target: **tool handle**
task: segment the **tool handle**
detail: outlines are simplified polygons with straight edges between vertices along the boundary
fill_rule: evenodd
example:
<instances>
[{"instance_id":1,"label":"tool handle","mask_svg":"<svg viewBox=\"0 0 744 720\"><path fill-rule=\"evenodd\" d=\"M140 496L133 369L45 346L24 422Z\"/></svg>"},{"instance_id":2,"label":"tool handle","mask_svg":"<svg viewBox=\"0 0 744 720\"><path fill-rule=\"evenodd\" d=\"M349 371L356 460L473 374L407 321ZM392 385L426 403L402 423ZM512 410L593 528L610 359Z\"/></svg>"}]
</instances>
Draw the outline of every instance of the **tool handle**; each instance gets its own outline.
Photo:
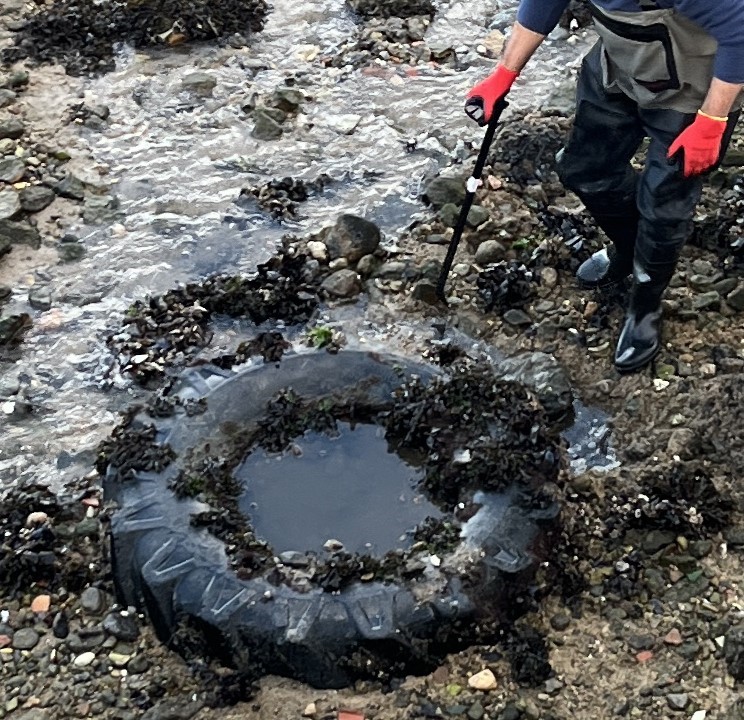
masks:
<instances>
[{"instance_id":1,"label":"tool handle","mask_svg":"<svg viewBox=\"0 0 744 720\"><path fill-rule=\"evenodd\" d=\"M462 235L464 231L468 215L473 203L476 191L480 184L482 175L498 123L503 112L508 106L508 102L502 98L495 104L476 162L472 175L466 183L467 190L460 213L442 268L436 290L437 297L445 302L445 288L448 276Z\"/></svg>"}]
</instances>

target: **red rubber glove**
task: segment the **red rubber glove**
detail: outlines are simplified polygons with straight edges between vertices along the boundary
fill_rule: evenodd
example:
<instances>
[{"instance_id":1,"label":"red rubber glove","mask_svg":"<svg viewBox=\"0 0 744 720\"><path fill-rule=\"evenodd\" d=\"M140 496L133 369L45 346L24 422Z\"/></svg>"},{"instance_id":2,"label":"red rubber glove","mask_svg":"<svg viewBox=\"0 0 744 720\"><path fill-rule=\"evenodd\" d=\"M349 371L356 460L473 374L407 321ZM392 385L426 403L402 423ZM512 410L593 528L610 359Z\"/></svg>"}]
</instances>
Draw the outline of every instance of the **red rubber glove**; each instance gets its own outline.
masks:
<instances>
[{"instance_id":1,"label":"red rubber glove","mask_svg":"<svg viewBox=\"0 0 744 720\"><path fill-rule=\"evenodd\" d=\"M671 160L677 153L682 152L684 176L689 177L701 174L715 165L720 155L723 135L727 127L727 118L714 118L699 111L693 123L680 133L668 150L667 157Z\"/></svg>"},{"instance_id":2,"label":"red rubber glove","mask_svg":"<svg viewBox=\"0 0 744 720\"><path fill-rule=\"evenodd\" d=\"M486 125L491 118L495 105L508 94L519 73L508 69L503 65L499 65L494 73L471 89L467 95L467 100L465 106L465 111L471 119L475 120L481 126Z\"/></svg>"}]
</instances>

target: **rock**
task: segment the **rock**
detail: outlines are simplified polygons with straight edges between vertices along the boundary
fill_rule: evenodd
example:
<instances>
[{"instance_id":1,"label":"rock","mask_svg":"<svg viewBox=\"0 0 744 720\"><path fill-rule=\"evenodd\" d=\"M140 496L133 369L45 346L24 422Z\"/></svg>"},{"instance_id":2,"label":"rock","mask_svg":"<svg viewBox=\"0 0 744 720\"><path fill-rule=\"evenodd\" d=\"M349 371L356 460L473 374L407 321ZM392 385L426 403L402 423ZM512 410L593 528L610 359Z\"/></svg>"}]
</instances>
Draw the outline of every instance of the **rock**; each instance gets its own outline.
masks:
<instances>
[{"instance_id":1,"label":"rock","mask_svg":"<svg viewBox=\"0 0 744 720\"><path fill-rule=\"evenodd\" d=\"M16 142L10 139L5 138L0 140L0 156L14 155L17 146Z\"/></svg>"},{"instance_id":2,"label":"rock","mask_svg":"<svg viewBox=\"0 0 744 720\"><path fill-rule=\"evenodd\" d=\"M51 309L52 305L52 293L50 288L45 285L33 285L29 291L28 300L31 306L37 310L44 311Z\"/></svg>"},{"instance_id":3,"label":"rock","mask_svg":"<svg viewBox=\"0 0 744 720\"><path fill-rule=\"evenodd\" d=\"M551 627L555 630L560 632L564 631L569 627L571 620L570 616L564 613L560 613L551 617L550 621Z\"/></svg>"},{"instance_id":4,"label":"rock","mask_svg":"<svg viewBox=\"0 0 744 720\"><path fill-rule=\"evenodd\" d=\"M478 246L475 255L475 263L481 266L485 266L491 263L499 262L505 258L506 250L502 244L496 240L491 239L485 241Z\"/></svg>"},{"instance_id":5,"label":"rock","mask_svg":"<svg viewBox=\"0 0 744 720\"><path fill-rule=\"evenodd\" d=\"M82 593L80 597L80 603L83 610L89 613L99 613L103 608L105 601L104 595L101 590L95 587L87 587Z\"/></svg>"},{"instance_id":6,"label":"rock","mask_svg":"<svg viewBox=\"0 0 744 720\"><path fill-rule=\"evenodd\" d=\"M326 127L342 135L351 135L355 130L362 119L360 115L352 114L342 114L340 115L331 115L326 118L324 123Z\"/></svg>"},{"instance_id":7,"label":"rock","mask_svg":"<svg viewBox=\"0 0 744 720\"><path fill-rule=\"evenodd\" d=\"M101 646L105 640L105 635L100 627L93 627L89 628L80 628L77 632L69 636L67 643L71 652L79 654L92 651Z\"/></svg>"},{"instance_id":8,"label":"rock","mask_svg":"<svg viewBox=\"0 0 744 720\"><path fill-rule=\"evenodd\" d=\"M473 689L486 692L489 691L494 690L499 686L493 673L490 669L485 669L468 678L468 686Z\"/></svg>"},{"instance_id":9,"label":"rock","mask_svg":"<svg viewBox=\"0 0 744 720\"><path fill-rule=\"evenodd\" d=\"M287 551L281 553L278 557L282 564L291 567L299 568L302 567L307 567L310 563L308 556L304 553L296 551Z\"/></svg>"},{"instance_id":10,"label":"rock","mask_svg":"<svg viewBox=\"0 0 744 720\"><path fill-rule=\"evenodd\" d=\"M544 686L545 692L551 695L554 695L564 688L564 683L560 680L556 678L548 678L545 682Z\"/></svg>"},{"instance_id":11,"label":"rock","mask_svg":"<svg viewBox=\"0 0 744 720\"><path fill-rule=\"evenodd\" d=\"M692 308L697 311L710 310L718 310L720 307L721 299L720 295L717 291L713 290L699 295L694 298L692 304Z\"/></svg>"},{"instance_id":12,"label":"rock","mask_svg":"<svg viewBox=\"0 0 744 720\"><path fill-rule=\"evenodd\" d=\"M731 308L739 312L744 311L744 283L740 283L731 293L726 296L726 302Z\"/></svg>"},{"instance_id":13,"label":"rock","mask_svg":"<svg viewBox=\"0 0 744 720\"><path fill-rule=\"evenodd\" d=\"M667 695L667 703L671 709L681 711L685 710L689 703L689 696L685 693L671 693Z\"/></svg>"},{"instance_id":14,"label":"rock","mask_svg":"<svg viewBox=\"0 0 744 720\"><path fill-rule=\"evenodd\" d=\"M0 190L0 220L9 220L14 218L21 212L22 208L18 192L14 189L8 188L9 189Z\"/></svg>"},{"instance_id":15,"label":"rock","mask_svg":"<svg viewBox=\"0 0 744 720\"><path fill-rule=\"evenodd\" d=\"M558 273L554 268L550 267L545 267L540 270L540 279L541 285L549 289L551 289L555 287L558 281Z\"/></svg>"},{"instance_id":16,"label":"rock","mask_svg":"<svg viewBox=\"0 0 744 720\"><path fill-rule=\"evenodd\" d=\"M10 184L18 182L24 177L26 168L25 163L17 157L7 157L0 160L0 181Z\"/></svg>"},{"instance_id":17,"label":"rock","mask_svg":"<svg viewBox=\"0 0 744 720\"><path fill-rule=\"evenodd\" d=\"M32 322L30 316L25 313L0 318L0 346L13 344L19 342L24 332L32 326Z\"/></svg>"},{"instance_id":18,"label":"rock","mask_svg":"<svg viewBox=\"0 0 744 720\"><path fill-rule=\"evenodd\" d=\"M287 113L293 114L298 112L305 99L304 95L300 90L289 87L281 87L276 89L271 97L271 104L275 107Z\"/></svg>"},{"instance_id":19,"label":"rock","mask_svg":"<svg viewBox=\"0 0 744 720\"><path fill-rule=\"evenodd\" d=\"M194 716L202 707L201 701L197 700L190 702L177 699L168 699L160 702L141 715L141 720L188 720Z\"/></svg>"},{"instance_id":20,"label":"rock","mask_svg":"<svg viewBox=\"0 0 744 720\"><path fill-rule=\"evenodd\" d=\"M470 720L482 720L485 714L485 710L483 706L480 702L475 702L469 709L467 713L467 718Z\"/></svg>"},{"instance_id":21,"label":"rock","mask_svg":"<svg viewBox=\"0 0 744 720\"><path fill-rule=\"evenodd\" d=\"M513 703L510 702L506 705L501 713L498 717L498 720L520 720L522 714L518 707Z\"/></svg>"},{"instance_id":22,"label":"rock","mask_svg":"<svg viewBox=\"0 0 744 720\"><path fill-rule=\"evenodd\" d=\"M466 223L470 228L476 228L482 225L490 218L490 214L488 210L482 206L478 205L474 205L468 212Z\"/></svg>"},{"instance_id":23,"label":"rock","mask_svg":"<svg viewBox=\"0 0 744 720\"><path fill-rule=\"evenodd\" d=\"M109 613L105 618L102 625L105 631L124 642L133 642L139 638L139 627L136 616L127 610L123 611Z\"/></svg>"},{"instance_id":24,"label":"rock","mask_svg":"<svg viewBox=\"0 0 744 720\"><path fill-rule=\"evenodd\" d=\"M495 58L499 56L505 44L505 36L503 32L497 29L493 29L481 42L480 45L482 45L485 52L483 54L490 58Z\"/></svg>"},{"instance_id":25,"label":"rock","mask_svg":"<svg viewBox=\"0 0 744 720\"><path fill-rule=\"evenodd\" d=\"M327 261L328 257L328 250L325 243L317 241L310 241L306 243L308 251L313 258L320 261Z\"/></svg>"},{"instance_id":26,"label":"rock","mask_svg":"<svg viewBox=\"0 0 744 720\"><path fill-rule=\"evenodd\" d=\"M683 640L682 636L679 630L675 628L665 635L664 639L664 643L671 646L678 646L682 644Z\"/></svg>"},{"instance_id":27,"label":"rock","mask_svg":"<svg viewBox=\"0 0 744 720\"><path fill-rule=\"evenodd\" d=\"M526 385L535 392L549 416L554 419L564 417L571 412L573 405L573 393L566 374L555 358L545 353L536 352L520 354L506 359L494 367L496 375L505 381L513 381Z\"/></svg>"},{"instance_id":28,"label":"rock","mask_svg":"<svg viewBox=\"0 0 744 720\"><path fill-rule=\"evenodd\" d=\"M7 89L0 89L0 108L4 108L9 106L15 102L17 98L17 94L11 90Z\"/></svg>"},{"instance_id":29,"label":"rock","mask_svg":"<svg viewBox=\"0 0 744 720\"><path fill-rule=\"evenodd\" d=\"M436 305L439 301L436 289L436 284L426 279L418 281L413 289L412 295L414 299L419 300L430 305Z\"/></svg>"},{"instance_id":30,"label":"rock","mask_svg":"<svg viewBox=\"0 0 744 720\"><path fill-rule=\"evenodd\" d=\"M301 716L310 718L314 717L317 713L317 707L315 702L310 702L305 708Z\"/></svg>"},{"instance_id":31,"label":"rock","mask_svg":"<svg viewBox=\"0 0 744 720\"><path fill-rule=\"evenodd\" d=\"M31 513L27 516L26 523L26 527L32 527L44 524L49 520L48 514L42 511L36 511Z\"/></svg>"},{"instance_id":32,"label":"rock","mask_svg":"<svg viewBox=\"0 0 744 720\"><path fill-rule=\"evenodd\" d=\"M0 244L5 240L13 244L19 244L28 245L37 250L41 245L41 236L38 230L27 223L7 220L0 220Z\"/></svg>"},{"instance_id":33,"label":"rock","mask_svg":"<svg viewBox=\"0 0 744 720\"><path fill-rule=\"evenodd\" d=\"M651 634L642 634L638 635L632 635L627 638L628 645L633 649L637 651L653 649L656 641L655 637Z\"/></svg>"},{"instance_id":34,"label":"rock","mask_svg":"<svg viewBox=\"0 0 744 720\"><path fill-rule=\"evenodd\" d=\"M377 269L379 265L379 260L373 254L369 254L362 257L358 262L356 268L358 273L364 277L371 276Z\"/></svg>"},{"instance_id":35,"label":"rock","mask_svg":"<svg viewBox=\"0 0 744 720\"><path fill-rule=\"evenodd\" d=\"M727 664L729 674L736 680L740 682L744 679L744 625L738 625L730 629L725 635L724 654Z\"/></svg>"},{"instance_id":36,"label":"rock","mask_svg":"<svg viewBox=\"0 0 744 720\"><path fill-rule=\"evenodd\" d=\"M42 185L37 185L24 188L20 191L20 203L23 210L30 213L38 212L49 206L54 200L56 196L55 192L51 189Z\"/></svg>"},{"instance_id":37,"label":"rock","mask_svg":"<svg viewBox=\"0 0 744 720\"><path fill-rule=\"evenodd\" d=\"M343 550L344 546L342 542L336 539L331 538L326 541L323 546L327 552L338 552Z\"/></svg>"},{"instance_id":38,"label":"rock","mask_svg":"<svg viewBox=\"0 0 744 720\"><path fill-rule=\"evenodd\" d=\"M145 672L150 668L150 663L145 655L136 655L128 662L127 669L130 674L140 674Z\"/></svg>"},{"instance_id":39,"label":"rock","mask_svg":"<svg viewBox=\"0 0 744 720\"><path fill-rule=\"evenodd\" d=\"M438 214L439 219L446 227L453 228L457 225L460 213L460 206L451 203L447 203L440 208Z\"/></svg>"},{"instance_id":40,"label":"rock","mask_svg":"<svg viewBox=\"0 0 744 720\"><path fill-rule=\"evenodd\" d=\"M81 654L75 657L73 661L73 665L80 668L90 666L95 660L96 656L94 652L89 651Z\"/></svg>"},{"instance_id":41,"label":"rock","mask_svg":"<svg viewBox=\"0 0 744 720\"><path fill-rule=\"evenodd\" d=\"M190 73L184 77L181 83L182 89L203 96L210 96L217 83L217 79L210 73L202 71L199 71Z\"/></svg>"},{"instance_id":42,"label":"rock","mask_svg":"<svg viewBox=\"0 0 744 720\"><path fill-rule=\"evenodd\" d=\"M438 210L449 203L457 206L461 205L465 198L466 192L465 184L462 179L458 178L436 177L427 186L422 196L423 200Z\"/></svg>"},{"instance_id":43,"label":"rock","mask_svg":"<svg viewBox=\"0 0 744 720\"><path fill-rule=\"evenodd\" d=\"M281 124L274 119L267 108L256 108L253 114L254 122L254 127L251 135L258 140L267 141L277 139L283 135L283 129Z\"/></svg>"},{"instance_id":44,"label":"rock","mask_svg":"<svg viewBox=\"0 0 744 720\"><path fill-rule=\"evenodd\" d=\"M508 310L504 313L503 318L508 324L519 327L531 325L533 321L529 314L522 310L513 308Z\"/></svg>"},{"instance_id":45,"label":"rock","mask_svg":"<svg viewBox=\"0 0 744 720\"><path fill-rule=\"evenodd\" d=\"M83 219L86 224L103 224L115 221L120 216L118 197L106 194L104 195L91 195L85 198L83 213Z\"/></svg>"},{"instance_id":46,"label":"rock","mask_svg":"<svg viewBox=\"0 0 744 720\"><path fill-rule=\"evenodd\" d=\"M16 140L21 138L25 131L25 126L23 122L15 118L10 118L12 119L0 120L0 139L6 139Z\"/></svg>"},{"instance_id":47,"label":"rock","mask_svg":"<svg viewBox=\"0 0 744 720\"><path fill-rule=\"evenodd\" d=\"M45 613L49 611L51 604L51 599L50 595L45 594L43 595L39 595L35 597L31 604L31 611L35 613Z\"/></svg>"},{"instance_id":48,"label":"rock","mask_svg":"<svg viewBox=\"0 0 744 720\"><path fill-rule=\"evenodd\" d=\"M57 195L64 198L80 201L84 200L85 192L85 188L83 182L78 178L70 173L67 173L65 177L60 181L53 188Z\"/></svg>"},{"instance_id":49,"label":"rock","mask_svg":"<svg viewBox=\"0 0 744 720\"><path fill-rule=\"evenodd\" d=\"M671 456L677 456L683 459L691 459L695 454L698 448L698 438L696 434L693 430L686 428L676 428L670 435L667 445L667 453Z\"/></svg>"},{"instance_id":50,"label":"rock","mask_svg":"<svg viewBox=\"0 0 744 720\"><path fill-rule=\"evenodd\" d=\"M356 262L366 255L374 253L380 244L381 236L379 228L373 223L361 217L349 214L344 214L339 217L335 225L326 232L324 240L331 258L345 257L351 263Z\"/></svg>"},{"instance_id":51,"label":"rock","mask_svg":"<svg viewBox=\"0 0 744 720\"><path fill-rule=\"evenodd\" d=\"M645 551L652 554L663 548L675 542L676 536L673 532L657 530L651 530L645 537L642 544Z\"/></svg>"},{"instance_id":52,"label":"rock","mask_svg":"<svg viewBox=\"0 0 744 720\"><path fill-rule=\"evenodd\" d=\"M60 260L60 261L65 263L69 262L73 262L80 259L85 255L86 251L85 247L81 243L63 242L57 248Z\"/></svg>"},{"instance_id":53,"label":"rock","mask_svg":"<svg viewBox=\"0 0 744 720\"><path fill-rule=\"evenodd\" d=\"M69 622L66 613L63 609L55 615L52 625L52 631L55 637L61 639L67 638L69 634Z\"/></svg>"},{"instance_id":54,"label":"rock","mask_svg":"<svg viewBox=\"0 0 744 720\"><path fill-rule=\"evenodd\" d=\"M342 269L328 276L322 283L321 288L327 293L335 297L342 298L350 298L358 295L361 291L361 284L360 279L356 271L349 269Z\"/></svg>"},{"instance_id":55,"label":"rock","mask_svg":"<svg viewBox=\"0 0 744 720\"><path fill-rule=\"evenodd\" d=\"M38 632L32 628L21 628L14 633L12 640L12 648L19 650L29 650L35 647L41 638Z\"/></svg>"}]
</instances>

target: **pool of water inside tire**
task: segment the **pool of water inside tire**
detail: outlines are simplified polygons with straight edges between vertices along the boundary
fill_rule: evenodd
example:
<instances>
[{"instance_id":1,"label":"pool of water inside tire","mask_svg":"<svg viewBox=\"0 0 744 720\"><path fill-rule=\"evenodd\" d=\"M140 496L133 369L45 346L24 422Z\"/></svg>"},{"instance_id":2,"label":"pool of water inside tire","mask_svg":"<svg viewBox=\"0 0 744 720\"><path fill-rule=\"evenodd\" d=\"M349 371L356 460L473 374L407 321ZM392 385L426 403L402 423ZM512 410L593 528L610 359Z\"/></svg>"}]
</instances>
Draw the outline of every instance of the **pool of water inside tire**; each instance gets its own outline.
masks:
<instances>
[{"instance_id":1,"label":"pool of water inside tire","mask_svg":"<svg viewBox=\"0 0 744 720\"><path fill-rule=\"evenodd\" d=\"M234 472L244 489L239 504L242 512L249 517L257 537L269 543L276 553L295 551L325 553L328 541L339 541L347 552L381 557L391 550L410 548L417 525L429 517L440 518L443 512L416 488L424 474L421 457L409 456L391 447L385 438L383 428L373 424L354 424L338 421L336 435L308 432L283 453L268 453L259 448L248 455Z\"/></svg>"}]
</instances>

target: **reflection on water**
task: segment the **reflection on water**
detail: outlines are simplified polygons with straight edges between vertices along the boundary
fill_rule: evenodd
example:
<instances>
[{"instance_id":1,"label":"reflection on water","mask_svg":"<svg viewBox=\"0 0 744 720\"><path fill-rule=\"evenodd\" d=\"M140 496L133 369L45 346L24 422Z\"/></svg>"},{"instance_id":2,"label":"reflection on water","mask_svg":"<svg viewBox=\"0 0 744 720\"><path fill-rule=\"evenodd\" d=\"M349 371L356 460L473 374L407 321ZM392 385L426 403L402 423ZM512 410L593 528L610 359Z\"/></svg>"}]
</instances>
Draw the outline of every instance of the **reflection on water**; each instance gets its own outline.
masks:
<instances>
[{"instance_id":1,"label":"reflection on water","mask_svg":"<svg viewBox=\"0 0 744 720\"><path fill-rule=\"evenodd\" d=\"M268 456L260 450L248 456L235 473L245 488L240 504L241 510L249 516L258 536L271 544L275 552L294 551L314 551L322 553L324 544L330 539L340 540L347 551L368 554L378 557L393 549L410 547L413 529L427 517L439 517L442 513L415 488L423 476L423 470L410 464L391 451L384 437L384 430L376 425L357 425L353 428L347 423L339 423L338 438L310 432L297 441L293 450L282 455Z\"/></svg>"}]
</instances>

